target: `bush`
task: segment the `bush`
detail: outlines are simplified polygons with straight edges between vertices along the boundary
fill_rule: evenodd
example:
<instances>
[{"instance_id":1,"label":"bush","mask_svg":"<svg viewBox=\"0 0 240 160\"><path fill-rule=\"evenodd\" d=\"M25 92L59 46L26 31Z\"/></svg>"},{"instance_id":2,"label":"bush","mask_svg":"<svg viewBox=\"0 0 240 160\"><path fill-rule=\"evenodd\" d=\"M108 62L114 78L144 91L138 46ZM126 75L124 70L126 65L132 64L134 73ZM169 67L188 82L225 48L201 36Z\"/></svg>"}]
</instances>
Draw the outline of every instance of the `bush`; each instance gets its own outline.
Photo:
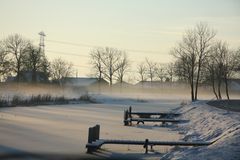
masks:
<instances>
[{"instance_id":1,"label":"bush","mask_svg":"<svg viewBox=\"0 0 240 160\"><path fill-rule=\"evenodd\" d=\"M1 97L0 100L0 107L3 107L8 106L8 101Z\"/></svg>"},{"instance_id":2,"label":"bush","mask_svg":"<svg viewBox=\"0 0 240 160\"><path fill-rule=\"evenodd\" d=\"M88 95L90 94L85 94L81 96L80 96L79 100L82 101L84 101L92 103L96 103L96 100L94 99L90 96Z\"/></svg>"}]
</instances>

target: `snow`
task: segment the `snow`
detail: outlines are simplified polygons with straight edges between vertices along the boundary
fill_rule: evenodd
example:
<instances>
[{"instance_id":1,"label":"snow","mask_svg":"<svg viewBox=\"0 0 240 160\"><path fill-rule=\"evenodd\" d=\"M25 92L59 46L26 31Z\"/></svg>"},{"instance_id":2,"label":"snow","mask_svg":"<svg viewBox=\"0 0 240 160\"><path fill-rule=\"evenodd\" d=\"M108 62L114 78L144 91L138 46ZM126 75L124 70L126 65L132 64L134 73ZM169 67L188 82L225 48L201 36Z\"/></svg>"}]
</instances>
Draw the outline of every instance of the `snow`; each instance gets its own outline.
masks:
<instances>
[{"instance_id":1,"label":"snow","mask_svg":"<svg viewBox=\"0 0 240 160\"><path fill-rule=\"evenodd\" d=\"M135 96L111 94L112 95L103 94L98 95L93 95L96 100L102 103L97 104L85 103L77 104L25 107L0 108L0 160L2 155L24 153L31 153L43 155L54 155L54 159L58 155L62 155L56 159L63 159L63 156L76 156L75 158L83 157L92 158L149 159L217 159L221 160L226 159L239 159L240 155L240 113L227 111L206 105L206 101L200 101L179 107L181 102L183 101L182 97L170 97L148 96L140 94ZM155 151L145 155L143 146L115 145L104 145L102 150L92 155L87 155L85 146L87 142L88 128L100 123L101 129L101 138L112 139L144 140L147 138L151 140L173 141L182 140L190 141L197 140L212 141L217 140L213 145L201 147L178 147L154 146ZM145 125L134 126L128 127L123 125L123 111L131 105L134 111L163 112L173 111L183 113L180 119L188 119L189 123L183 123L176 126L171 126L163 127L154 123L148 123Z\"/></svg>"},{"instance_id":2,"label":"snow","mask_svg":"<svg viewBox=\"0 0 240 160\"><path fill-rule=\"evenodd\" d=\"M168 105L163 104L167 104L167 100L164 100L162 105L155 101L148 101L148 103L141 103L133 100L125 99L123 102L114 100L109 98L108 102L105 95L105 103L97 104L85 104L63 105L40 106L32 107L24 107L2 108L0 110L0 156L4 154L29 153L49 155L48 154L78 155L79 157L86 156L86 150L85 146L87 142L88 128L98 124L101 126L101 138L112 139L120 139L143 140L147 138L151 140L178 140L180 135L176 132L169 132L170 128L163 128L150 123L145 126L137 126L127 127L123 125L123 111L131 104L135 110L168 111L172 108L178 107L179 101L170 101ZM132 157L143 158L141 157L154 159L159 157L159 154L153 154L145 155L143 146L111 145L104 145L100 157L120 157L124 156L127 158ZM172 147L156 147L156 151L163 152L167 151Z\"/></svg>"},{"instance_id":3,"label":"snow","mask_svg":"<svg viewBox=\"0 0 240 160\"><path fill-rule=\"evenodd\" d=\"M233 112L220 109L207 105L205 101L198 101L198 102L187 105L176 110L183 113L182 118L189 119L190 123L179 125L177 129L184 135L183 140L190 141L194 140L217 141L211 145L206 147L179 148L176 148L168 154L163 157L166 159L194 159L199 160L203 159L207 160L208 159L229 160L233 160L240 159L240 112Z\"/></svg>"}]
</instances>

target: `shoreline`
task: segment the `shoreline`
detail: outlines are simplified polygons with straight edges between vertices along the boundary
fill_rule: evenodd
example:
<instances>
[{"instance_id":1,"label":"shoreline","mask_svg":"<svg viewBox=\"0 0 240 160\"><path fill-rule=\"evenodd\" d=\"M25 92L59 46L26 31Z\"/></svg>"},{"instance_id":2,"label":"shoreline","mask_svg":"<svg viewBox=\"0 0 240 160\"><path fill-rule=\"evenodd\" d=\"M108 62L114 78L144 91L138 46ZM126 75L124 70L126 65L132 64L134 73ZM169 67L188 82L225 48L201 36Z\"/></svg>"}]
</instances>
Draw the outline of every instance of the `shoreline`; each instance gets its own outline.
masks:
<instances>
[{"instance_id":1,"label":"shoreline","mask_svg":"<svg viewBox=\"0 0 240 160\"><path fill-rule=\"evenodd\" d=\"M165 160L169 159L173 159L186 160L195 159L199 160L203 159L234 160L240 157L240 113L227 110L221 109L208 105L206 101L199 101L174 109L184 114L180 117L191 120L186 124L180 124L174 129L184 136L182 140L187 141L194 141L198 140L211 141L218 140L211 145L204 147L174 147L170 152L165 154L161 159Z\"/></svg>"}]
</instances>

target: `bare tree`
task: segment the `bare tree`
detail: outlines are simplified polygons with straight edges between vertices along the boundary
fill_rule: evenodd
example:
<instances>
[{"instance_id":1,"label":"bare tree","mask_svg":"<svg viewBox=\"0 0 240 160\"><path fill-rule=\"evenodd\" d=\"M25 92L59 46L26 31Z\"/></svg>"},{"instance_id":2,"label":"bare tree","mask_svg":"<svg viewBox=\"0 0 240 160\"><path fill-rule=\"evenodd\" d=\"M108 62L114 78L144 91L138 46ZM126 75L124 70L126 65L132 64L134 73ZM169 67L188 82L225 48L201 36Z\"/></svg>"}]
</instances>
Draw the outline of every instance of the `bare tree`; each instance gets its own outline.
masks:
<instances>
[{"instance_id":1,"label":"bare tree","mask_svg":"<svg viewBox=\"0 0 240 160\"><path fill-rule=\"evenodd\" d=\"M98 78L99 82L102 78L103 76L103 65L102 61L103 51L104 53L103 48L98 48L93 50L90 53L90 57L91 61L90 62L92 66L94 73L94 75Z\"/></svg>"},{"instance_id":2,"label":"bare tree","mask_svg":"<svg viewBox=\"0 0 240 160\"><path fill-rule=\"evenodd\" d=\"M51 64L51 72L50 72L52 80L55 81L56 81L61 85L62 85L64 78L71 76L73 72L72 65L73 67L72 63L68 62L65 61L60 58L56 58L58 59L54 59Z\"/></svg>"},{"instance_id":3,"label":"bare tree","mask_svg":"<svg viewBox=\"0 0 240 160\"><path fill-rule=\"evenodd\" d=\"M123 52L121 57L119 61L118 62L118 68L119 68L116 73L117 81L121 83L122 86L123 80L123 79L126 73L130 67L130 63L128 58L125 52Z\"/></svg>"},{"instance_id":4,"label":"bare tree","mask_svg":"<svg viewBox=\"0 0 240 160\"><path fill-rule=\"evenodd\" d=\"M117 78L118 81L122 82L123 80L123 78L130 64L125 52L121 50L119 50L115 48L106 47L104 48L99 48L91 51L90 54L92 67L94 70L98 78L101 79L102 77L107 78L105 79L109 81L110 86L112 86L114 78L114 77Z\"/></svg>"},{"instance_id":5,"label":"bare tree","mask_svg":"<svg viewBox=\"0 0 240 160\"><path fill-rule=\"evenodd\" d=\"M208 58L208 59L205 65L205 70L204 75L207 82L210 81L212 88L212 90L216 98L219 99L219 97L216 90L216 83L218 79L217 78L217 74L218 70L217 63L215 59L216 58L214 54L211 54Z\"/></svg>"},{"instance_id":6,"label":"bare tree","mask_svg":"<svg viewBox=\"0 0 240 160\"><path fill-rule=\"evenodd\" d=\"M189 68L183 66L187 66L182 62L184 62L183 58L179 59L181 58L177 59L174 63L173 71L175 76L176 76L177 80L181 82L186 82L190 81L188 79L187 69ZM174 53L173 51L172 53Z\"/></svg>"},{"instance_id":7,"label":"bare tree","mask_svg":"<svg viewBox=\"0 0 240 160\"><path fill-rule=\"evenodd\" d=\"M146 64L145 66L144 62L142 62L138 64L137 67L137 71L140 77L140 79L142 82L146 80L147 79L146 76L147 73L146 72L147 68L146 70Z\"/></svg>"},{"instance_id":8,"label":"bare tree","mask_svg":"<svg viewBox=\"0 0 240 160\"><path fill-rule=\"evenodd\" d=\"M167 70L164 64L158 64L155 69L157 70L155 71L157 76L160 80L162 82L163 82L165 78L166 81L167 75L166 70L167 72Z\"/></svg>"},{"instance_id":9,"label":"bare tree","mask_svg":"<svg viewBox=\"0 0 240 160\"><path fill-rule=\"evenodd\" d=\"M215 64L215 67L213 68L216 75L215 80L216 82L217 80L217 99L222 99L221 89L224 71L224 61L227 55L228 50L226 44L227 43L221 43L223 42L219 41L215 43L213 47L212 45L212 56L211 56L213 61L215 61L211 63ZM213 74L212 76L214 76Z\"/></svg>"},{"instance_id":10,"label":"bare tree","mask_svg":"<svg viewBox=\"0 0 240 160\"><path fill-rule=\"evenodd\" d=\"M7 76L11 74L12 69L12 65L13 63L9 55L6 51L2 42L0 42L0 83L3 80L5 80Z\"/></svg>"},{"instance_id":11,"label":"bare tree","mask_svg":"<svg viewBox=\"0 0 240 160\"><path fill-rule=\"evenodd\" d=\"M146 59L146 65L148 77L150 78L151 83L152 85L152 82L155 76L156 72L156 67L157 63L154 62L149 60L149 59L146 58L145 61Z\"/></svg>"},{"instance_id":12,"label":"bare tree","mask_svg":"<svg viewBox=\"0 0 240 160\"><path fill-rule=\"evenodd\" d=\"M44 74L46 77L47 78L46 80L47 82L50 76L50 63L46 56L44 54L41 61L40 69ZM42 52L41 50L40 52Z\"/></svg>"},{"instance_id":13,"label":"bare tree","mask_svg":"<svg viewBox=\"0 0 240 160\"><path fill-rule=\"evenodd\" d=\"M201 72L203 65L203 64L207 58L207 57L209 54L211 49L212 41L216 34L216 32L210 29L207 24L203 23L198 23L196 27L194 33L195 31L196 37L196 45L195 43L197 54L197 63L198 63L196 79L195 94L195 98L193 99L197 100L198 90L198 85L200 80Z\"/></svg>"},{"instance_id":14,"label":"bare tree","mask_svg":"<svg viewBox=\"0 0 240 160\"><path fill-rule=\"evenodd\" d=\"M120 68L119 64L118 64L121 59L123 51L113 48L105 47L102 51L101 61L103 65L103 74L105 78L109 81L110 85L111 87L113 83L113 77L119 69Z\"/></svg>"},{"instance_id":15,"label":"bare tree","mask_svg":"<svg viewBox=\"0 0 240 160\"><path fill-rule=\"evenodd\" d=\"M183 42L178 45L177 47L172 50L172 53L177 59L175 64L178 69L177 72L178 76L182 77L183 80L187 80L188 84L189 83L191 90L191 98L193 102L194 100L194 81L196 70L196 65L197 65L195 52L196 52L194 45L190 45L195 39L195 37L191 35L193 34L188 34L183 38Z\"/></svg>"},{"instance_id":16,"label":"bare tree","mask_svg":"<svg viewBox=\"0 0 240 160\"><path fill-rule=\"evenodd\" d=\"M166 68L167 72L167 77L168 77L170 82L173 82L174 72L174 67L175 67L173 62L171 62L167 64L167 70Z\"/></svg>"},{"instance_id":17,"label":"bare tree","mask_svg":"<svg viewBox=\"0 0 240 160\"><path fill-rule=\"evenodd\" d=\"M207 67L210 78L212 82L213 91L217 99L222 99L222 92L221 94L222 83L226 84L225 85L225 90L227 98L228 99L230 99L229 95L228 86L228 82L229 78L231 78L233 74L236 70L238 68L240 55L239 56L238 52L232 51L229 50L226 42L218 41L212 46L211 54L208 59ZM215 81L217 84L217 93L215 90Z\"/></svg>"},{"instance_id":18,"label":"bare tree","mask_svg":"<svg viewBox=\"0 0 240 160\"><path fill-rule=\"evenodd\" d=\"M232 51L229 51L226 47L226 53L227 53L225 58L224 60L223 71L223 75L225 84L225 88L226 94L228 100L230 99L228 86L228 82L239 65L240 64L239 60L240 55L236 52Z\"/></svg>"},{"instance_id":19,"label":"bare tree","mask_svg":"<svg viewBox=\"0 0 240 160\"><path fill-rule=\"evenodd\" d=\"M142 62L138 64L137 67L137 72L139 75L142 87L143 87L143 84L144 82L147 78L146 79L147 73L146 74L147 70L146 66L144 62Z\"/></svg>"},{"instance_id":20,"label":"bare tree","mask_svg":"<svg viewBox=\"0 0 240 160\"><path fill-rule=\"evenodd\" d=\"M194 29L186 31L185 36L184 34L183 39L173 51L173 55L178 58L178 64L180 64L183 69L184 72L187 73L186 78L188 81L190 85L191 89L191 97L192 101L197 100L198 92L198 86L202 76L201 77L203 65L207 59L208 54L209 55L212 43L212 41L216 34L214 31L209 29L208 25L203 23L198 23Z\"/></svg>"},{"instance_id":21,"label":"bare tree","mask_svg":"<svg viewBox=\"0 0 240 160\"><path fill-rule=\"evenodd\" d=\"M46 58L42 52L41 52L40 48L36 47L31 44L28 45L26 53L24 56L24 62L25 70L33 72L32 73L32 82L36 82L37 80L37 72L39 71L44 73L46 68L45 67L49 64L45 64L48 63ZM47 74L44 76L48 77Z\"/></svg>"},{"instance_id":22,"label":"bare tree","mask_svg":"<svg viewBox=\"0 0 240 160\"><path fill-rule=\"evenodd\" d=\"M6 48L7 53L9 53L13 55L14 67L14 71L16 72L17 76L17 82L19 82L20 78L20 72L23 68L23 58L25 53L26 53L28 45L29 45L29 41L28 41L18 34L14 34L16 35L11 35L4 40L4 44Z\"/></svg>"}]
</instances>

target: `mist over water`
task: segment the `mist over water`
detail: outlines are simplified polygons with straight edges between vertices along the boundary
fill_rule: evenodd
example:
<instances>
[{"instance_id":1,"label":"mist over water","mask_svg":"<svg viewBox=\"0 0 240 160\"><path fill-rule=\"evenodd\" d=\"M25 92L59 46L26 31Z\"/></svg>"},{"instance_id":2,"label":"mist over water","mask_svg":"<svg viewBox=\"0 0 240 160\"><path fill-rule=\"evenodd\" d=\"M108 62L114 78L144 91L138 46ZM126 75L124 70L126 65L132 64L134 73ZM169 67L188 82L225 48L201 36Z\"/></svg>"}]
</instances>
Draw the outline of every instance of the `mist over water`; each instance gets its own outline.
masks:
<instances>
[{"instance_id":1,"label":"mist over water","mask_svg":"<svg viewBox=\"0 0 240 160\"><path fill-rule=\"evenodd\" d=\"M190 101L190 90L187 84L162 85L158 87L135 86L133 85L125 86L112 86L112 87L104 85L98 85L87 87L65 86L61 86L53 84L40 84L18 83L0 83L0 96L2 99L11 100L14 96L18 96L24 99L27 99L32 96L43 95L49 95L53 97L60 97L62 96L66 98L78 98L83 95L89 95L95 97L99 97L100 95L104 95L113 98L135 99L140 102L143 102L149 100L155 100L159 99L174 100ZM208 100L215 99L214 95L210 86L200 86L198 96L200 100ZM236 99L240 97L240 91L230 90L230 99ZM225 98L225 95L223 91L223 98Z\"/></svg>"}]
</instances>

